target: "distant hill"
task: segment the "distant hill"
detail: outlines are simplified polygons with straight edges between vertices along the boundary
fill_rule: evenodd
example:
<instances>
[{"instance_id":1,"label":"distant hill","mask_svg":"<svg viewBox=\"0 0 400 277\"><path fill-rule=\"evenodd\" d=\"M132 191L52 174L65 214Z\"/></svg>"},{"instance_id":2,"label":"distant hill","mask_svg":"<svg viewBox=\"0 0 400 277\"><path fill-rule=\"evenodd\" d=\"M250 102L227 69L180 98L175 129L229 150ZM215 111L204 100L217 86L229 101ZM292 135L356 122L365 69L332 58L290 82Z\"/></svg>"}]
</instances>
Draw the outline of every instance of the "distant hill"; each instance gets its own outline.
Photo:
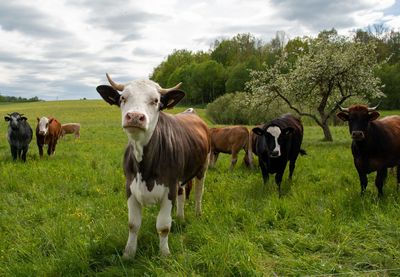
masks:
<instances>
[{"instance_id":1,"label":"distant hill","mask_svg":"<svg viewBox=\"0 0 400 277\"><path fill-rule=\"evenodd\" d=\"M26 98L10 96L4 96L0 94L0 102L32 102L45 101L40 99L36 96L31 98Z\"/></svg>"}]
</instances>

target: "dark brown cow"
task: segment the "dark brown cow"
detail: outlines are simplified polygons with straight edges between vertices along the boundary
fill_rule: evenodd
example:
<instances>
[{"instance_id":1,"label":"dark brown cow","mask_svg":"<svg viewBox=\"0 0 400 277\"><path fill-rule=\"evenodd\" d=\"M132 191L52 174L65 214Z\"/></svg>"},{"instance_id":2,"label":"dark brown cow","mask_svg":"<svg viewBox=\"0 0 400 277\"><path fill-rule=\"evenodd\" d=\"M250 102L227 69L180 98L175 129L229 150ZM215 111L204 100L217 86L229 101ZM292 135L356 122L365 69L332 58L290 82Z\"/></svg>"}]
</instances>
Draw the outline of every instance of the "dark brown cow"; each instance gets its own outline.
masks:
<instances>
[{"instance_id":1,"label":"dark brown cow","mask_svg":"<svg viewBox=\"0 0 400 277\"><path fill-rule=\"evenodd\" d=\"M74 134L75 138L80 138L80 129L81 125L78 123L67 123L61 125L61 132L60 137L64 137L67 134Z\"/></svg>"},{"instance_id":2,"label":"dark brown cow","mask_svg":"<svg viewBox=\"0 0 400 277\"><path fill-rule=\"evenodd\" d=\"M41 119L37 118L38 123L36 129L36 138L40 157L43 157L43 147L46 143L49 146L47 152L49 156L54 155L57 142L61 132L61 124L57 119L50 117L51 118L43 117Z\"/></svg>"},{"instance_id":3,"label":"dark brown cow","mask_svg":"<svg viewBox=\"0 0 400 277\"><path fill-rule=\"evenodd\" d=\"M178 189L194 178L195 182L195 206L197 215L201 215L201 203L204 179L207 168L210 149L210 139L208 127L204 121L191 110L175 115L166 114L160 110L171 108L184 97L184 92L178 89L179 85L170 89L163 89L155 82L148 80L133 81L124 85L115 83L107 74L111 86L102 85L97 87L97 90L106 102L120 107L122 115L122 126L128 137L128 144L125 152L123 165L126 181L127 200L129 215L129 235L124 254L124 258L131 258L135 255L137 247L137 237L141 224L143 206L160 202L160 208L156 225L160 241L160 250L163 255L169 255L168 236L172 224L171 211L177 197L177 217L183 219L184 194L177 195Z\"/></svg>"},{"instance_id":4,"label":"dark brown cow","mask_svg":"<svg viewBox=\"0 0 400 277\"><path fill-rule=\"evenodd\" d=\"M251 168L252 162L252 154L250 149L249 136L249 132L247 128L242 126L231 126L233 127L214 128L210 128L211 140L211 146L210 165L214 166L217 160L220 153L232 154L230 169L232 171L237 161L238 154L242 148L245 152L244 161L247 166Z\"/></svg>"},{"instance_id":5,"label":"dark brown cow","mask_svg":"<svg viewBox=\"0 0 400 277\"><path fill-rule=\"evenodd\" d=\"M349 122L349 129L352 139L352 145L351 147L355 166L359 176L361 188L361 195L365 192L368 183L367 174L377 171L375 182L379 196L383 196L383 185L387 175L387 168L397 166L397 182L400 183L400 170L398 166L400 163L400 116L388 116L378 120L376 119L381 115L376 110L365 105L354 105L349 108L341 108L342 111L336 115L342 120Z\"/></svg>"}]
</instances>

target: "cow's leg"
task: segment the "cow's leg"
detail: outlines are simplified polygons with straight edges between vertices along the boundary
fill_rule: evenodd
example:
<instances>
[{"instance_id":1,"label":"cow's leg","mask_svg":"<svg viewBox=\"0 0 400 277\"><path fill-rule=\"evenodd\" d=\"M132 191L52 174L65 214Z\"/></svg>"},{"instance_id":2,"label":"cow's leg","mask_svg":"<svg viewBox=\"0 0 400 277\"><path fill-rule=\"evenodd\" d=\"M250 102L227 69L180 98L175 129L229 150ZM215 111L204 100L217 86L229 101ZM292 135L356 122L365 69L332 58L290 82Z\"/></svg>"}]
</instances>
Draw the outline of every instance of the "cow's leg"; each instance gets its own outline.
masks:
<instances>
[{"instance_id":1,"label":"cow's leg","mask_svg":"<svg viewBox=\"0 0 400 277\"><path fill-rule=\"evenodd\" d=\"M52 153L53 146L53 142L51 140L48 145L47 154L50 156Z\"/></svg>"},{"instance_id":2,"label":"cow's leg","mask_svg":"<svg viewBox=\"0 0 400 277\"><path fill-rule=\"evenodd\" d=\"M263 180L265 185L266 184L268 183L269 176L269 172L268 174L267 168L265 164L262 160L263 159L259 158L259 165L261 169Z\"/></svg>"},{"instance_id":3,"label":"cow's leg","mask_svg":"<svg viewBox=\"0 0 400 277\"><path fill-rule=\"evenodd\" d=\"M25 146L27 147L24 147L22 154L22 159L25 163L26 160L26 156L28 151L29 146Z\"/></svg>"},{"instance_id":4,"label":"cow's leg","mask_svg":"<svg viewBox=\"0 0 400 277\"><path fill-rule=\"evenodd\" d=\"M238 151L232 150L232 156L231 161L230 170L233 171L233 169L236 163L237 163Z\"/></svg>"},{"instance_id":5,"label":"cow's leg","mask_svg":"<svg viewBox=\"0 0 400 277\"><path fill-rule=\"evenodd\" d=\"M397 193L399 191L400 185L400 165L398 165L397 168L396 172L397 170Z\"/></svg>"},{"instance_id":6,"label":"cow's leg","mask_svg":"<svg viewBox=\"0 0 400 277\"><path fill-rule=\"evenodd\" d=\"M217 162L219 154L219 152L215 152L211 151L210 156L210 165L211 167L215 167L216 162Z\"/></svg>"},{"instance_id":7,"label":"cow's leg","mask_svg":"<svg viewBox=\"0 0 400 277\"><path fill-rule=\"evenodd\" d=\"M375 181L375 184L378 190L378 196L381 197L383 196L383 186L387 176L387 168L384 168L379 170L378 169Z\"/></svg>"},{"instance_id":8,"label":"cow's leg","mask_svg":"<svg viewBox=\"0 0 400 277\"><path fill-rule=\"evenodd\" d=\"M201 177L200 179L196 177L195 180L195 212L196 216L201 216L202 210L202 206L201 201L202 203L202 197L204 189L204 180L205 176Z\"/></svg>"},{"instance_id":9,"label":"cow's leg","mask_svg":"<svg viewBox=\"0 0 400 277\"><path fill-rule=\"evenodd\" d=\"M12 157L14 161L17 159L17 148L13 146L10 146Z\"/></svg>"},{"instance_id":10,"label":"cow's leg","mask_svg":"<svg viewBox=\"0 0 400 277\"><path fill-rule=\"evenodd\" d=\"M279 198L281 195L281 185L284 172L284 169L283 171L277 172L275 176L275 180L278 187Z\"/></svg>"},{"instance_id":11,"label":"cow's leg","mask_svg":"<svg viewBox=\"0 0 400 277\"><path fill-rule=\"evenodd\" d=\"M193 184L193 180L190 180L186 183L185 190L186 199L189 199L190 193L192 189Z\"/></svg>"},{"instance_id":12,"label":"cow's leg","mask_svg":"<svg viewBox=\"0 0 400 277\"><path fill-rule=\"evenodd\" d=\"M57 139L56 138L53 142L52 147L52 152L51 152L53 156L55 153L55 151L57 143Z\"/></svg>"},{"instance_id":13,"label":"cow's leg","mask_svg":"<svg viewBox=\"0 0 400 277\"><path fill-rule=\"evenodd\" d=\"M172 202L168 197L168 193L165 193L162 200L160 206L160 210L157 219L156 227L159 235L160 245L160 250L161 254L165 256L170 254L168 243L168 236L170 231L172 220L171 214L172 208Z\"/></svg>"},{"instance_id":14,"label":"cow's leg","mask_svg":"<svg viewBox=\"0 0 400 277\"><path fill-rule=\"evenodd\" d=\"M127 259L132 258L134 257L137 249L137 236L141 225L142 217L142 208L141 204L137 201L134 195L130 195L130 196L127 201L128 209L128 218L129 234L128 239L123 256L123 257Z\"/></svg>"},{"instance_id":15,"label":"cow's leg","mask_svg":"<svg viewBox=\"0 0 400 277\"><path fill-rule=\"evenodd\" d=\"M18 149L17 151L17 155L20 160L22 153L22 149Z\"/></svg>"},{"instance_id":16,"label":"cow's leg","mask_svg":"<svg viewBox=\"0 0 400 277\"><path fill-rule=\"evenodd\" d=\"M357 168L358 173L360 181L361 191L361 195L364 195L368 182L367 175L363 170Z\"/></svg>"},{"instance_id":17,"label":"cow's leg","mask_svg":"<svg viewBox=\"0 0 400 277\"><path fill-rule=\"evenodd\" d=\"M43 145L38 144L39 155L42 159L43 155Z\"/></svg>"},{"instance_id":18,"label":"cow's leg","mask_svg":"<svg viewBox=\"0 0 400 277\"><path fill-rule=\"evenodd\" d=\"M178 189L177 204L177 218L181 220L184 220L184 208L186 194L185 196L185 190L186 190L184 186L180 186Z\"/></svg>"}]
</instances>

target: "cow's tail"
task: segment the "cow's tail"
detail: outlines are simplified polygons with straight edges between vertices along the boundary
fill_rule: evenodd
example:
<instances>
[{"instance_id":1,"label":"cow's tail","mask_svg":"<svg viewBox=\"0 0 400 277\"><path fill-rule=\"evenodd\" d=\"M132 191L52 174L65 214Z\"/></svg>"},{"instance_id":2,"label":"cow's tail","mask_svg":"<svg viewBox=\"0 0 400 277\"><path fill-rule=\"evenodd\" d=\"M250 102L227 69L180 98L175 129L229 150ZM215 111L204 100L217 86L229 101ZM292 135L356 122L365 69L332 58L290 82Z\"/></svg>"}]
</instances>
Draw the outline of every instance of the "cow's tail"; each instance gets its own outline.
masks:
<instances>
[{"instance_id":1,"label":"cow's tail","mask_svg":"<svg viewBox=\"0 0 400 277\"><path fill-rule=\"evenodd\" d=\"M299 154L300 152L300 155L304 156L302 155L307 155L306 151L304 149L300 149Z\"/></svg>"}]
</instances>

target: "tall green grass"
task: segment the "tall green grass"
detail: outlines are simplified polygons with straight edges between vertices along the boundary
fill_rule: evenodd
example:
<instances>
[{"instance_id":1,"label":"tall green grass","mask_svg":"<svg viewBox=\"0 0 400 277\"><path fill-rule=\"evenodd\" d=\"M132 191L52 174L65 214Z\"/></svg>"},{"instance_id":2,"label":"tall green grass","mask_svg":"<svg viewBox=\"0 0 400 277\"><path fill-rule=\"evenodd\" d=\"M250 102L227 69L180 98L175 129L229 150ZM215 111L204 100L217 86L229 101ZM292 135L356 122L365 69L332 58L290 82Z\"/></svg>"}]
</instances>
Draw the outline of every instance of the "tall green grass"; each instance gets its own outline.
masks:
<instances>
[{"instance_id":1,"label":"tall green grass","mask_svg":"<svg viewBox=\"0 0 400 277\"><path fill-rule=\"evenodd\" d=\"M134 262L122 261L121 256L128 234L124 178L121 165L127 138L120 126L120 111L100 101L63 101L2 105L0 109L1 114L17 111L25 113L31 126L35 128L37 116L53 115L63 123L78 122L82 124L81 139L76 140L70 135L58 143L55 157L39 159L36 143L32 141L26 163L12 161L6 137L7 122L0 123L4 135L0 137L0 276L84 276L200 275L213 276L240 275L244 276L345 274L400 275L400 202L394 177L391 173L384 187L385 198L379 199L373 183L374 174L370 175L366 195L361 198L358 178L352 160L347 126L331 128L335 141L331 143L321 142L322 134L318 127L306 126L303 148L308 152L307 156L299 157L292 182L283 181L283 195L280 199L272 177L269 184L263 185L260 170L247 170L240 161L233 172L229 172L230 156L221 154L215 169L208 170L205 186L203 216L195 218L193 195L186 205L186 220L182 224L174 221L170 238L171 257L161 258L158 252L158 238L155 228L158 206L145 207L138 243L138 251ZM184 109L170 110L177 113ZM204 110L197 111L204 117Z\"/></svg>"}]
</instances>

